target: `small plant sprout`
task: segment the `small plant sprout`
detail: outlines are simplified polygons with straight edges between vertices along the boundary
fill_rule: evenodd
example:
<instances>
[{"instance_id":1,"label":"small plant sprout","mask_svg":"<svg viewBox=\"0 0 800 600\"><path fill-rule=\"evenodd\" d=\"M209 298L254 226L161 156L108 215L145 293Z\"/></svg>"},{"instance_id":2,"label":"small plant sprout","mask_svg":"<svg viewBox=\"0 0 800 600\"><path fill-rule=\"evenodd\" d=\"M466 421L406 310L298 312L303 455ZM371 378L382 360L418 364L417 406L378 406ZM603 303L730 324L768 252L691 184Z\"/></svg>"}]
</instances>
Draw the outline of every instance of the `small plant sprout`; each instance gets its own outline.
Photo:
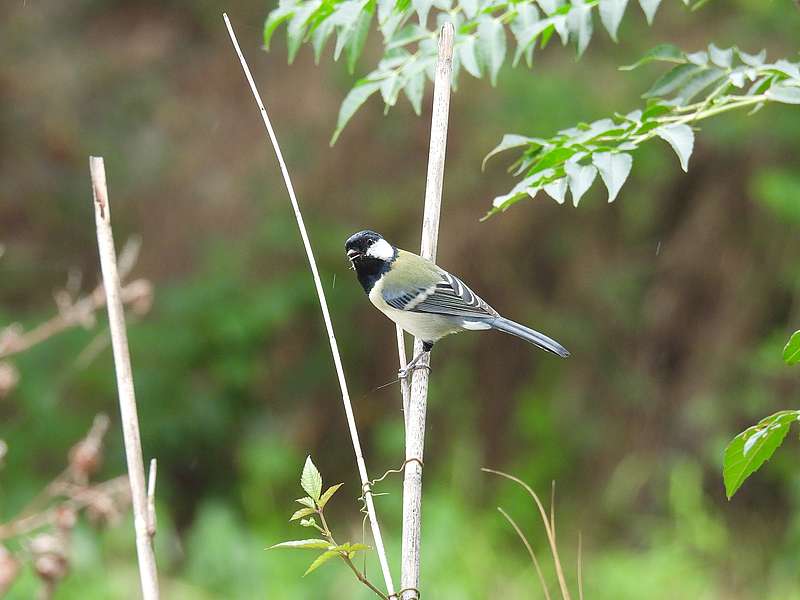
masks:
<instances>
[{"instance_id":1,"label":"small plant sprout","mask_svg":"<svg viewBox=\"0 0 800 600\"><path fill-rule=\"evenodd\" d=\"M304 465L300 480L301 487L307 495L296 500L302 507L291 514L290 521L297 521L303 527L316 529L322 537L286 541L271 546L267 549L292 548L322 550L305 571L304 576L312 572L333 558L339 557L353 572L356 578L381 598L388 600L388 596L368 580L363 571L358 568L353 561L358 552L367 551L370 547L362 543L345 542L340 544L335 539L326 519L324 512L326 505L343 484L339 483L328 487L323 493L323 478L309 455Z\"/></svg>"}]
</instances>

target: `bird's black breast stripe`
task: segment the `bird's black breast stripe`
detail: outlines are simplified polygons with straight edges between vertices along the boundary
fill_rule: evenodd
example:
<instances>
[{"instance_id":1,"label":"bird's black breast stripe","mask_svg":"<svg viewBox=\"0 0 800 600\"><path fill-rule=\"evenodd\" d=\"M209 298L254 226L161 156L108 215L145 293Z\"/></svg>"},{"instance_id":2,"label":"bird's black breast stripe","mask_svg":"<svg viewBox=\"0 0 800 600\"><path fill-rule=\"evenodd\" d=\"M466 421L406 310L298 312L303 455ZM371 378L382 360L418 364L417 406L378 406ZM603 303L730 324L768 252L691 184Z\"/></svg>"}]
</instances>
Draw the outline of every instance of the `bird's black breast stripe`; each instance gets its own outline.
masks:
<instances>
[{"instance_id":1,"label":"bird's black breast stripe","mask_svg":"<svg viewBox=\"0 0 800 600\"><path fill-rule=\"evenodd\" d=\"M358 279L366 293L369 294L375 284L390 268L391 262L384 261L372 258L362 258L354 263Z\"/></svg>"}]
</instances>

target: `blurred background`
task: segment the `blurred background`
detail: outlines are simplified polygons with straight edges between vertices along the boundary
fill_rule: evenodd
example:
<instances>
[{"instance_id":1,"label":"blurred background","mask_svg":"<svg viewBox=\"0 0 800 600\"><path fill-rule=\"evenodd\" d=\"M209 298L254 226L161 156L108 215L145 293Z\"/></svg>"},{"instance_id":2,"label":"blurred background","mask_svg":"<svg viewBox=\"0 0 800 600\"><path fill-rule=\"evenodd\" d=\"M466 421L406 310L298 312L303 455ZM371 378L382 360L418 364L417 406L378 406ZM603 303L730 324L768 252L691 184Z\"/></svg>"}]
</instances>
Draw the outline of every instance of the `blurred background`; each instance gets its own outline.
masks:
<instances>
[{"instance_id":1,"label":"blurred background","mask_svg":"<svg viewBox=\"0 0 800 600\"><path fill-rule=\"evenodd\" d=\"M662 67L617 72L651 47L666 40L695 51L709 42L796 60L800 12L790 0L729 0L690 13L677 1L664 2L651 29L633 5L623 21L618 45L600 29L583 60L555 44L537 54L534 70L504 68L496 88L464 75L452 103L438 263L458 273L499 310L560 340L574 355L564 362L501 334L453 336L437 346L429 403L424 482L423 589L428 599L542 598L526 552L495 507L502 506L521 524L554 582L543 529L532 502L518 487L478 470L485 465L514 473L547 498L555 480L560 554L575 594L577 537L581 535L586 598L800 599L800 483L796 435L729 503L720 480L723 447L736 433L773 411L800 406L798 375L780 361L781 346L800 325L800 109L773 105L752 116L734 112L703 123L687 175L670 149L658 140L638 153L633 174L614 205L596 184L577 210L540 197L480 224L492 198L514 185L500 158L481 174L480 159L508 132L547 136L564 127L634 109ZM142 247L131 277L153 284L152 306L129 314L129 331L145 457L159 458L157 551L164 598L371 598L342 565L330 563L302 580L312 552L263 549L278 541L308 537L309 531L289 523L303 460L311 453L327 483L345 483L326 511L337 538L361 541L360 487L317 300L279 172L220 16L230 14L282 144L322 271L370 471L375 476L403 462L403 433L399 386L384 387L397 371L394 327L366 300L343 255L343 240L357 229L374 228L403 248L418 249L428 143L430 89L421 119L403 102L386 116L374 97L355 117L334 147L327 146L341 101L354 79L328 53L317 68L306 45L289 68L282 30L269 53L261 51L261 30L271 2L12 0L0 22L0 329L16 322L28 329L57 315L54 291L89 294L98 282L98 265L87 156L105 156L117 244L139 235ZM0 523L13 517L67 465L69 448L84 435L99 411L112 417L99 481L124 473L124 458L104 310L93 326L72 328L4 361L6 384L0 395L0 438L8 445L0 476ZM68 572L55 598L108 599L139 597L131 517L108 526L80 517L71 535ZM395 474L379 486L378 510L398 580L402 480ZM34 598L41 584L27 560L7 598ZM356 75L368 73L380 55L380 40L373 30ZM2 542L25 558L25 536ZM371 559L369 576L381 578Z\"/></svg>"}]
</instances>

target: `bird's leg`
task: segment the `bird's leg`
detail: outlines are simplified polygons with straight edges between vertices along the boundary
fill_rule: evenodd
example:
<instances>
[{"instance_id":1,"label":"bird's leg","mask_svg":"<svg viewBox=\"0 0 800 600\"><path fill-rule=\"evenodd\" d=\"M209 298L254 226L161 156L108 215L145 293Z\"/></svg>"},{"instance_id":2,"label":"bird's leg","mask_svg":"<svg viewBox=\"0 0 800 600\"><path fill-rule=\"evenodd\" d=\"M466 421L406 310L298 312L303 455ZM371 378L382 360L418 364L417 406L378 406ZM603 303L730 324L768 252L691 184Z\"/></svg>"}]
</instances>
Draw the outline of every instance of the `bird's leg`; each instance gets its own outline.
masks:
<instances>
[{"instance_id":1,"label":"bird's leg","mask_svg":"<svg viewBox=\"0 0 800 600\"><path fill-rule=\"evenodd\" d=\"M427 342L423 342L422 351L417 354L406 366L405 368L398 371L398 375L399 379L404 379L410 375L415 369L422 368L426 368L430 371L430 365L418 365L419 361L432 350L433 343Z\"/></svg>"}]
</instances>

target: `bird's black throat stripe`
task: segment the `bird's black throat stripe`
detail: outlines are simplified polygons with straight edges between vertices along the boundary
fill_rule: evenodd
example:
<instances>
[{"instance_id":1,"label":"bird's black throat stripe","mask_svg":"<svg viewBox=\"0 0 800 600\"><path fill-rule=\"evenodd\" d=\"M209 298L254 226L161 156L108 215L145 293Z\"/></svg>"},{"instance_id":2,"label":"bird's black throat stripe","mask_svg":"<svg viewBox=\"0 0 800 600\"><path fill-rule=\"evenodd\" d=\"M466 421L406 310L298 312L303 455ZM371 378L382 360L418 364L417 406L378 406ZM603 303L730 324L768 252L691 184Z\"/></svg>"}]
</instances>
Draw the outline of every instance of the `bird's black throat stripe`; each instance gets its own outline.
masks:
<instances>
[{"instance_id":1,"label":"bird's black throat stripe","mask_svg":"<svg viewBox=\"0 0 800 600\"><path fill-rule=\"evenodd\" d=\"M397 250L394 257L389 261L366 256L361 257L354 261L354 267L356 271L358 280L367 294L369 294L375 284L384 274L388 272L392 263L397 258Z\"/></svg>"}]
</instances>

